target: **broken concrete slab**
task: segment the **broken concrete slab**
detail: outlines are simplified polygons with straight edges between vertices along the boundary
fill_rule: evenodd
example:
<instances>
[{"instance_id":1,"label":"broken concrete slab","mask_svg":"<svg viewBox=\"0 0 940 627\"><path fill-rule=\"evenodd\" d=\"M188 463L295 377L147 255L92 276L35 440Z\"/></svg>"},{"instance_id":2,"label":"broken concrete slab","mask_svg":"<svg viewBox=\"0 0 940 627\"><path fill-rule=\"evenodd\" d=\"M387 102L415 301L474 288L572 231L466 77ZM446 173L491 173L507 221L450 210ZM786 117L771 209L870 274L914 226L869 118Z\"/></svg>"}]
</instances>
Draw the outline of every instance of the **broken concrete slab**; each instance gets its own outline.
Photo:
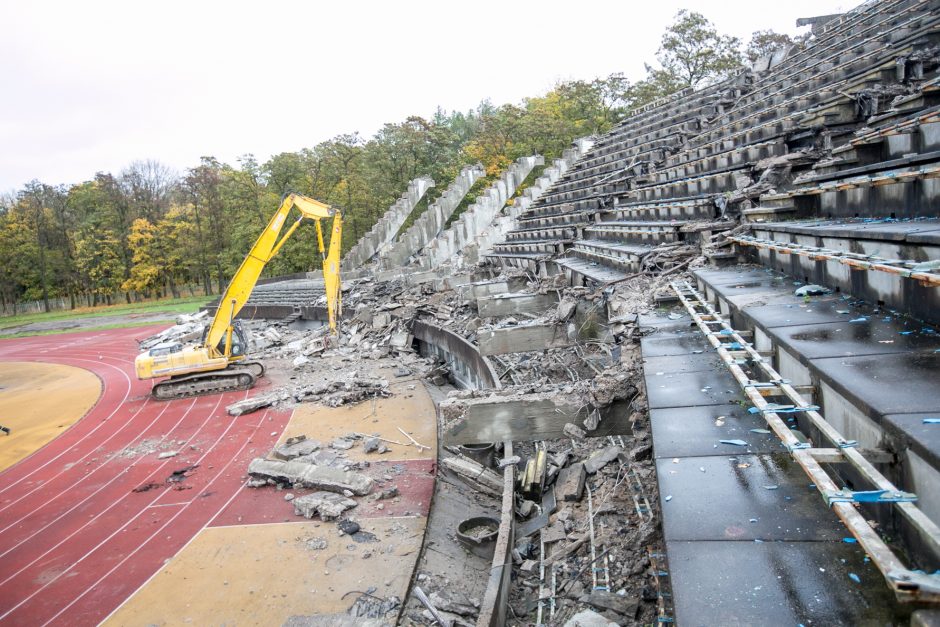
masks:
<instances>
[{"instance_id":1,"label":"broken concrete slab","mask_svg":"<svg viewBox=\"0 0 940 627\"><path fill-rule=\"evenodd\" d=\"M572 616L569 620L565 622L563 627L619 627L618 623L610 621L600 614L592 610L583 610Z\"/></svg>"},{"instance_id":2,"label":"broken concrete slab","mask_svg":"<svg viewBox=\"0 0 940 627\"><path fill-rule=\"evenodd\" d=\"M559 498L564 501L575 502L580 501L582 497L586 479L586 472L583 463L576 463L561 470L556 485L556 493Z\"/></svg>"},{"instance_id":3,"label":"broken concrete slab","mask_svg":"<svg viewBox=\"0 0 940 627\"><path fill-rule=\"evenodd\" d=\"M581 601L599 609L612 611L631 619L635 618L637 610L639 606L639 599L606 591L596 590L590 593L581 597Z\"/></svg>"},{"instance_id":4,"label":"broken concrete slab","mask_svg":"<svg viewBox=\"0 0 940 627\"><path fill-rule=\"evenodd\" d=\"M356 506L357 502L340 494L324 491L319 491L292 499L296 514L308 518L318 515L325 521L333 520L339 517L343 512Z\"/></svg>"},{"instance_id":5,"label":"broken concrete slab","mask_svg":"<svg viewBox=\"0 0 940 627\"><path fill-rule=\"evenodd\" d=\"M534 351L540 351L555 348L561 348L569 346L574 343L576 338L570 338L566 325L543 324L530 325L481 330L478 338L480 353L485 356Z\"/></svg>"},{"instance_id":6,"label":"broken concrete slab","mask_svg":"<svg viewBox=\"0 0 940 627\"><path fill-rule=\"evenodd\" d=\"M622 447L615 445L611 445L597 452L584 462L584 469L587 474L594 474L616 458L623 451Z\"/></svg>"},{"instance_id":7,"label":"broken concrete slab","mask_svg":"<svg viewBox=\"0 0 940 627\"><path fill-rule=\"evenodd\" d=\"M569 423L580 423L587 415L587 410L583 405L554 394L530 394L517 397L497 396L489 398L449 399L442 402L440 406L442 413L451 425L444 436L447 444L471 444L504 441L535 441L565 436L565 425Z\"/></svg>"},{"instance_id":8,"label":"broken concrete slab","mask_svg":"<svg viewBox=\"0 0 940 627\"><path fill-rule=\"evenodd\" d=\"M286 461L292 460L299 457L309 455L320 449L321 443L315 440L308 439L303 435L291 438L288 438L285 443L275 448L271 454L275 458Z\"/></svg>"},{"instance_id":9,"label":"broken concrete slab","mask_svg":"<svg viewBox=\"0 0 940 627\"><path fill-rule=\"evenodd\" d=\"M550 292L546 294L502 294L481 298L476 301L479 314L483 317L495 317L518 314L531 314L538 315L550 309L558 303L557 292ZM572 316L575 311L572 307Z\"/></svg>"},{"instance_id":10,"label":"broken concrete slab","mask_svg":"<svg viewBox=\"0 0 940 627\"><path fill-rule=\"evenodd\" d=\"M340 493L346 490L360 496L369 494L373 488L374 480L366 475L323 466L317 466L296 461L271 460L256 458L249 465L249 475L257 479L264 479L275 483L293 485Z\"/></svg>"},{"instance_id":11,"label":"broken concrete slab","mask_svg":"<svg viewBox=\"0 0 940 627\"><path fill-rule=\"evenodd\" d=\"M238 416L253 412L259 409L270 406L277 401L278 397L272 394L266 394L250 398L228 405L226 410L229 415Z\"/></svg>"}]
</instances>

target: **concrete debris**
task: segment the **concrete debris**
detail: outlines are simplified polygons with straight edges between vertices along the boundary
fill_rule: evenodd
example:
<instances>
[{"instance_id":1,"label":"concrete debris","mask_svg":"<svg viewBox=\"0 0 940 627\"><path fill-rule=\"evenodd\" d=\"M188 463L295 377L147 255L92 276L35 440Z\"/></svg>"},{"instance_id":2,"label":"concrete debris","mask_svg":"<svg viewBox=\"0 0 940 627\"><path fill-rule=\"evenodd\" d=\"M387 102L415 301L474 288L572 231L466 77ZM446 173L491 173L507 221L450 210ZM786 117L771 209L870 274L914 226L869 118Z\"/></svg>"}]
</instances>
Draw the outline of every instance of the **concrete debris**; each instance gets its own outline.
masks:
<instances>
[{"instance_id":1,"label":"concrete debris","mask_svg":"<svg viewBox=\"0 0 940 627\"><path fill-rule=\"evenodd\" d=\"M502 494L503 481L500 475L472 460L461 457L447 457L440 461L444 466L470 482L475 487L487 493L497 496Z\"/></svg>"},{"instance_id":2,"label":"concrete debris","mask_svg":"<svg viewBox=\"0 0 940 627\"><path fill-rule=\"evenodd\" d=\"M561 470L556 485L556 494L562 501L580 501L582 497L586 478L586 471L583 463L577 463Z\"/></svg>"},{"instance_id":3,"label":"concrete debris","mask_svg":"<svg viewBox=\"0 0 940 627\"><path fill-rule=\"evenodd\" d=\"M226 410L229 415L236 416L247 414L272 405L278 401L279 396L275 394L264 394L233 403L227 406Z\"/></svg>"},{"instance_id":4,"label":"concrete debris","mask_svg":"<svg viewBox=\"0 0 940 627\"><path fill-rule=\"evenodd\" d=\"M351 449L354 445L353 441L345 438L336 438L330 442L330 446L331 448L342 451Z\"/></svg>"},{"instance_id":5,"label":"concrete debris","mask_svg":"<svg viewBox=\"0 0 940 627\"><path fill-rule=\"evenodd\" d=\"M207 309L193 314L181 314L175 319L176 325L183 325L196 323L203 324L207 321L208 315Z\"/></svg>"},{"instance_id":6,"label":"concrete debris","mask_svg":"<svg viewBox=\"0 0 940 627\"><path fill-rule=\"evenodd\" d=\"M372 437L366 438L363 442L363 451L367 453L377 452L382 445L378 437Z\"/></svg>"},{"instance_id":7,"label":"concrete debris","mask_svg":"<svg viewBox=\"0 0 940 627\"><path fill-rule=\"evenodd\" d=\"M319 491L294 498L292 502L296 514L309 519L319 515L322 520L327 521L336 519L347 510L357 506L357 501L332 492Z\"/></svg>"},{"instance_id":8,"label":"concrete debris","mask_svg":"<svg viewBox=\"0 0 940 627\"><path fill-rule=\"evenodd\" d=\"M578 439L582 439L586 437L585 431L580 428L576 425L572 423L566 423L563 430L565 434L573 438Z\"/></svg>"},{"instance_id":9,"label":"concrete debris","mask_svg":"<svg viewBox=\"0 0 940 627\"><path fill-rule=\"evenodd\" d=\"M272 456L281 460L288 461L303 456L307 456L319 450L321 446L320 442L309 439L304 435L300 435L294 437L288 438L285 443L275 448L272 452Z\"/></svg>"},{"instance_id":10,"label":"concrete debris","mask_svg":"<svg viewBox=\"0 0 940 627\"><path fill-rule=\"evenodd\" d=\"M341 493L346 489L358 496L369 495L375 482L372 478L359 473L339 470L331 467L311 465L297 460L287 461L256 458L249 465L248 474L255 479L265 479L268 483L289 486L298 485L302 487Z\"/></svg>"},{"instance_id":11,"label":"concrete debris","mask_svg":"<svg viewBox=\"0 0 940 627\"><path fill-rule=\"evenodd\" d=\"M620 627L619 623L610 621L600 614L592 610L582 610L573 616L565 622L563 627Z\"/></svg>"},{"instance_id":12,"label":"concrete debris","mask_svg":"<svg viewBox=\"0 0 940 627\"><path fill-rule=\"evenodd\" d=\"M172 347L179 344L184 344L196 342L201 338L205 326L204 322L196 321L178 324L145 339L140 341L139 345L142 350L149 350L157 348Z\"/></svg>"},{"instance_id":13,"label":"concrete debris","mask_svg":"<svg viewBox=\"0 0 940 627\"><path fill-rule=\"evenodd\" d=\"M584 469L587 474L594 474L616 458L624 450L619 446L611 445L595 453L584 462Z\"/></svg>"},{"instance_id":14,"label":"concrete debris","mask_svg":"<svg viewBox=\"0 0 940 627\"><path fill-rule=\"evenodd\" d=\"M159 454L158 455L158 459L165 459L177 456L179 453L179 451L167 451Z\"/></svg>"}]
</instances>

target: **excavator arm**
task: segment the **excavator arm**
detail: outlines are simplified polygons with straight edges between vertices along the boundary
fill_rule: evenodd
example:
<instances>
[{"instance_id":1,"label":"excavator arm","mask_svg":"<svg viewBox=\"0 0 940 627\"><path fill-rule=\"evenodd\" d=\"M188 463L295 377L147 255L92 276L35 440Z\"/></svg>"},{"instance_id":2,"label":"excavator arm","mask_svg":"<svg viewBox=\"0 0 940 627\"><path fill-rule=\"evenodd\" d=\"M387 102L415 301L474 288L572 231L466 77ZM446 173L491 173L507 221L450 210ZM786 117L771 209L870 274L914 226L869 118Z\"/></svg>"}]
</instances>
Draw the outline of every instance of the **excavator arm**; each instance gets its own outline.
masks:
<instances>
[{"instance_id":1,"label":"excavator arm","mask_svg":"<svg viewBox=\"0 0 940 627\"><path fill-rule=\"evenodd\" d=\"M247 301L266 264L275 256L304 219L313 219L316 224L319 250L323 259L323 272L331 332L336 333L336 320L341 308L341 288L339 268L342 233L342 217L339 211L323 203L301 195L292 193L286 196L278 209L245 258L222 296L205 338L205 346L211 353L218 352L218 347L222 344L224 357L230 357L233 321ZM325 250L320 220L333 217L329 250ZM301 215L282 235L282 231L291 211L295 206Z\"/></svg>"}]
</instances>

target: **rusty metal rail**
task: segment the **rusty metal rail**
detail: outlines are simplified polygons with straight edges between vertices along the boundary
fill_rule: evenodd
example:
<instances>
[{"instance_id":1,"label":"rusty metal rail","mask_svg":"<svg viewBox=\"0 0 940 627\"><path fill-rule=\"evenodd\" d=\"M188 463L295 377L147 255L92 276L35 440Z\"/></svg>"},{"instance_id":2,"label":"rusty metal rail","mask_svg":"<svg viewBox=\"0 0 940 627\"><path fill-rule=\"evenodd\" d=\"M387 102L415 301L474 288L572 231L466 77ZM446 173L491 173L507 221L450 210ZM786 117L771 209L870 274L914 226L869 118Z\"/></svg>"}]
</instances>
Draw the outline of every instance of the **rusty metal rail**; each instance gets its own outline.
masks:
<instances>
[{"instance_id":1,"label":"rusty metal rail","mask_svg":"<svg viewBox=\"0 0 940 627\"><path fill-rule=\"evenodd\" d=\"M912 269L917 266L918 262L907 260L896 260L886 259L873 255L866 255L798 244L738 235L727 238L738 244L774 251L779 254L792 254L807 257L814 261L833 261L846 265L855 270L876 271L883 272L919 281L925 285L935 287L940 286L940 274Z\"/></svg>"},{"instance_id":2,"label":"rusty metal rail","mask_svg":"<svg viewBox=\"0 0 940 627\"><path fill-rule=\"evenodd\" d=\"M671 287L754 406L753 412L759 412L793 458L805 471L827 503L859 542L895 593L899 601L940 604L940 576L926 574L908 568L877 533L856 507L857 502L876 503L896 507L934 552L940 552L940 528L915 505L916 495L901 491L869 462L857 448L857 442L847 440L825 420L817 407L806 402L795 388L778 373L739 332L734 330L705 298L687 281L676 281ZM849 463L875 490L855 492L840 488L823 467L823 463ZM790 429L782 415L801 413L829 444L828 448L814 446L800 438ZM782 402L768 402L769 397Z\"/></svg>"}]
</instances>

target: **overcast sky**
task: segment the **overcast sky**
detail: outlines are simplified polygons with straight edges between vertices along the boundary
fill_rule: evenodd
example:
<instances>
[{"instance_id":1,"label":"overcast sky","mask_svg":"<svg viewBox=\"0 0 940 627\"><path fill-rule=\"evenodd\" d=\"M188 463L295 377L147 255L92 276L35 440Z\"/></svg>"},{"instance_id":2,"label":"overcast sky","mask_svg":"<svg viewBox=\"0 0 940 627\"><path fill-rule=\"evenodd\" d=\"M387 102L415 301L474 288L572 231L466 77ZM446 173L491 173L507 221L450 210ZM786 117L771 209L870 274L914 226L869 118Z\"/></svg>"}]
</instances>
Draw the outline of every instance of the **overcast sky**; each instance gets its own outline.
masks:
<instances>
[{"instance_id":1,"label":"overcast sky","mask_svg":"<svg viewBox=\"0 0 940 627\"><path fill-rule=\"evenodd\" d=\"M430 116L438 105L447 110L468 110L487 97L496 105L543 93L561 79L589 79L621 71L634 81L643 78L643 62L653 60L661 34L681 7L699 10L723 32L746 39L753 31L767 28L796 35L795 18L846 11L858 3L827 0L790 0L786 2L578 0L574 2L494 0L409 2L311 1L87 1L0 0L0 192L12 191L33 178L52 184L86 181L98 171L118 172L132 160L153 158L181 171L206 154L231 163L240 155L253 152L262 161L273 154L309 147L342 133L357 131L369 137L385 122L397 122L412 114Z\"/></svg>"}]
</instances>

